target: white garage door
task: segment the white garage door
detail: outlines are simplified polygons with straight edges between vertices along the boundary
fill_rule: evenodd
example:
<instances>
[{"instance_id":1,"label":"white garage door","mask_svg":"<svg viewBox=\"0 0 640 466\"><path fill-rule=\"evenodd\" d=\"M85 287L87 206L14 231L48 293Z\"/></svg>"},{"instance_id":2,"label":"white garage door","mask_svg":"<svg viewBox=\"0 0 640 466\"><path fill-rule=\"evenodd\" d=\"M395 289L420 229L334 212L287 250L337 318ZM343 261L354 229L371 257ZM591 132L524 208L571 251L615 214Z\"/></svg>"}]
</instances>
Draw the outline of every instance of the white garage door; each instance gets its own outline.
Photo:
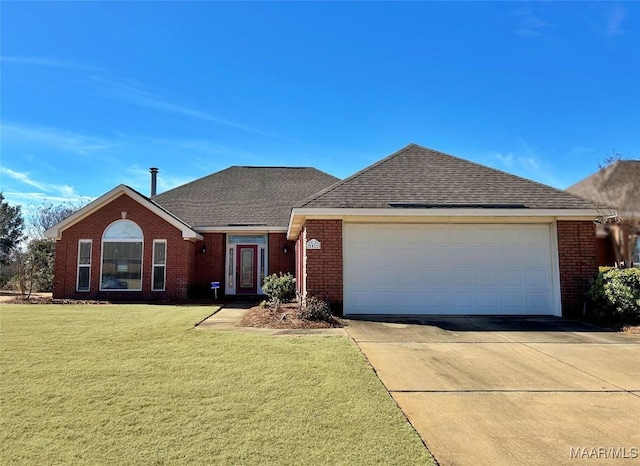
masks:
<instances>
[{"instance_id":1,"label":"white garage door","mask_svg":"<svg viewBox=\"0 0 640 466\"><path fill-rule=\"evenodd\" d=\"M394 224L345 224L344 261L344 314L505 314L560 315L552 262L550 224L512 225L416 225Z\"/></svg>"}]
</instances>

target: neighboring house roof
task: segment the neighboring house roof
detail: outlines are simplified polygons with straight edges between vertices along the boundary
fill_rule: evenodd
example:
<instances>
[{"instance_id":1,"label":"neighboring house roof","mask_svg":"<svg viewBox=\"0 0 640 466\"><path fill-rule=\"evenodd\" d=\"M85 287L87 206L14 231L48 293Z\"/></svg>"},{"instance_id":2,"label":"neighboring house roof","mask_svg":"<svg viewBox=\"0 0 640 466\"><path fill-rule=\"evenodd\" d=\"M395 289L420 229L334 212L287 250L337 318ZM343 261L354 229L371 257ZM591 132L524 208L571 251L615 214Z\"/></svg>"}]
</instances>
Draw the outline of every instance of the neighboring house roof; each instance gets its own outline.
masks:
<instances>
[{"instance_id":1,"label":"neighboring house roof","mask_svg":"<svg viewBox=\"0 0 640 466\"><path fill-rule=\"evenodd\" d=\"M410 209L465 208L520 209L591 209L595 207L591 202L557 189L469 161L414 144L410 144L404 148L376 163L304 200L296 208Z\"/></svg>"},{"instance_id":2,"label":"neighboring house roof","mask_svg":"<svg viewBox=\"0 0 640 466\"><path fill-rule=\"evenodd\" d=\"M125 185L121 184L52 227L45 231L45 236L48 238L61 239L63 231L90 215L115 199L122 195L126 195L147 208L154 213L181 231L182 237L186 240L203 240L202 236L196 232L187 224L147 197L135 190Z\"/></svg>"},{"instance_id":3,"label":"neighboring house roof","mask_svg":"<svg viewBox=\"0 0 640 466\"><path fill-rule=\"evenodd\" d=\"M313 168L303 167L265 167L233 166L226 169L154 196L152 200L197 230L210 227L279 227L285 229L288 223L292 206L297 202L336 182L338 178Z\"/></svg>"},{"instance_id":4,"label":"neighboring house roof","mask_svg":"<svg viewBox=\"0 0 640 466\"><path fill-rule=\"evenodd\" d=\"M633 212L640 213L640 160L620 160L606 167L570 187L566 191L570 193L592 201L601 206L607 206L620 209L629 209Z\"/></svg>"}]
</instances>

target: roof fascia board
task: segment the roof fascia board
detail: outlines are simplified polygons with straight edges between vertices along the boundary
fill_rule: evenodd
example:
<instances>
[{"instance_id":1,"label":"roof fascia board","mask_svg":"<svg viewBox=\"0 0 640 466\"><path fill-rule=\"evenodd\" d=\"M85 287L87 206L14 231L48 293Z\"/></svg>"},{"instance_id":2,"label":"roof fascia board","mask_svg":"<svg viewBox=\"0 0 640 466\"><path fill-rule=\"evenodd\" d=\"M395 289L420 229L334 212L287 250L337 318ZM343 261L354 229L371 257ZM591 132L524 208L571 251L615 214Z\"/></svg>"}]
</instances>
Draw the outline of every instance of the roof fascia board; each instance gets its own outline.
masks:
<instances>
[{"instance_id":1,"label":"roof fascia board","mask_svg":"<svg viewBox=\"0 0 640 466\"><path fill-rule=\"evenodd\" d=\"M470 222L492 219L498 222L507 220L509 218L520 221L549 222L556 220L582 220L591 221L599 217L596 209L495 209L459 208L407 209L373 208L369 209L347 208L294 208L291 213L287 236L290 241L296 239L304 223L309 219L347 219L351 221L374 219L381 221L393 219L397 221L402 218L407 220L425 218L446 223L465 221Z\"/></svg>"},{"instance_id":2,"label":"roof fascia board","mask_svg":"<svg viewBox=\"0 0 640 466\"><path fill-rule=\"evenodd\" d=\"M593 209L521 209L460 208L376 208L293 208L291 218L299 215L309 217L328 216L332 217L341 216L386 216L390 217L405 216L448 216L484 217L488 216L497 217L509 217L513 216L530 217L542 217L546 216L559 217L591 217L598 216L598 211Z\"/></svg>"},{"instance_id":3,"label":"roof fascia board","mask_svg":"<svg viewBox=\"0 0 640 466\"><path fill-rule=\"evenodd\" d=\"M258 233L262 232L271 233L283 233L287 231L287 227L278 227L270 226L272 227L262 226L215 226L213 227L194 227L193 229L199 233L216 233L223 232L241 233L245 232L250 233Z\"/></svg>"},{"instance_id":4,"label":"roof fascia board","mask_svg":"<svg viewBox=\"0 0 640 466\"><path fill-rule=\"evenodd\" d=\"M125 185L119 185L62 221L45 231L45 237L59 240L62 236L62 232L98 210L121 195L125 194L166 221L173 226L181 231L183 239L192 241L203 240L203 237L188 226L150 200L145 198L135 191Z\"/></svg>"}]
</instances>

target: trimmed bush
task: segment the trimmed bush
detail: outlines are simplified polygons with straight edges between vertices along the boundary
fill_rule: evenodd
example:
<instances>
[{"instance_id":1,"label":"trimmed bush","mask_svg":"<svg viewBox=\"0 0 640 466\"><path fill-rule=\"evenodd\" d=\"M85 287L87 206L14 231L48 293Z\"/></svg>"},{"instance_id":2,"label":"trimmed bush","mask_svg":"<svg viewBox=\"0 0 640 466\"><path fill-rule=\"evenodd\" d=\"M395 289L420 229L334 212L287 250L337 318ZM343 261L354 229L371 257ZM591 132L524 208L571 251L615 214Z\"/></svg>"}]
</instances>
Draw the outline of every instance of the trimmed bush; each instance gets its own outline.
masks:
<instances>
[{"instance_id":1,"label":"trimmed bush","mask_svg":"<svg viewBox=\"0 0 640 466\"><path fill-rule=\"evenodd\" d=\"M621 269L612 268L608 270L601 270L596 278L587 294L593 306L593 316L602 323L631 323L640 321L640 269L636 268Z\"/></svg>"},{"instance_id":2,"label":"trimmed bush","mask_svg":"<svg viewBox=\"0 0 640 466\"><path fill-rule=\"evenodd\" d=\"M282 303L290 301L296 296L295 283L295 278L289 273L285 274L279 273L275 273L265 277L263 283L262 290L269 298L270 303L277 307Z\"/></svg>"},{"instance_id":3,"label":"trimmed bush","mask_svg":"<svg viewBox=\"0 0 640 466\"><path fill-rule=\"evenodd\" d=\"M329 304L324 301L314 297L309 297L306 301L306 305L301 310L299 314L302 319L317 321L322 321L331 322L333 319Z\"/></svg>"}]
</instances>

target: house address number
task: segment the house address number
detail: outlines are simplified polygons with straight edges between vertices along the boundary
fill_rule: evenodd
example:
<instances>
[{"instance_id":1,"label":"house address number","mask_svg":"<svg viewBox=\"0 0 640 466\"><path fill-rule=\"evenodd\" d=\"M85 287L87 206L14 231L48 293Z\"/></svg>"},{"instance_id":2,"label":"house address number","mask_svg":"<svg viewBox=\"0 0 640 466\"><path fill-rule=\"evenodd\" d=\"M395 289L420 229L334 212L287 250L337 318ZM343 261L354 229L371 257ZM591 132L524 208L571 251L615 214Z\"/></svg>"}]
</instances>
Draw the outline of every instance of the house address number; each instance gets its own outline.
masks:
<instances>
[{"instance_id":1,"label":"house address number","mask_svg":"<svg viewBox=\"0 0 640 466\"><path fill-rule=\"evenodd\" d=\"M316 239L310 239L306 244L306 249L309 250L314 249L318 250L321 249L321 242Z\"/></svg>"}]
</instances>

